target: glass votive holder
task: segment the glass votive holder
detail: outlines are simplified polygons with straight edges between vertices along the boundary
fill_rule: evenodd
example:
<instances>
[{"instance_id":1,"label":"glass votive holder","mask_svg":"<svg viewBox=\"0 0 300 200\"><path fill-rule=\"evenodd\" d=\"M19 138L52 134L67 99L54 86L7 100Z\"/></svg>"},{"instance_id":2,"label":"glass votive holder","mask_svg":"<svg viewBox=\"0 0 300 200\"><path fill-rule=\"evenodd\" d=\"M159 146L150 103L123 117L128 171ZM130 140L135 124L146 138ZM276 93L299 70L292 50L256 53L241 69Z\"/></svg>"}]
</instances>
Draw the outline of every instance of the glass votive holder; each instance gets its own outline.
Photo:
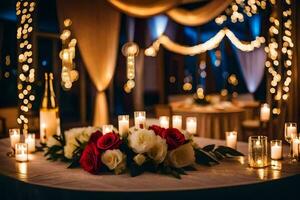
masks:
<instances>
[{"instance_id":1,"label":"glass votive holder","mask_svg":"<svg viewBox=\"0 0 300 200\"><path fill-rule=\"evenodd\" d=\"M107 134L108 133L113 132L113 125L109 125L111 124L107 125L103 125L102 127L102 131L103 135Z\"/></svg>"},{"instance_id":2,"label":"glass votive holder","mask_svg":"<svg viewBox=\"0 0 300 200\"><path fill-rule=\"evenodd\" d=\"M25 138L25 142L28 146L28 153L32 153L35 152L36 148L35 150L35 134L31 133L29 133Z\"/></svg>"},{"instance_id":3,"label":"glass votive holder","mask_svg":"<svg viewBox=\"0 0 300 200\"><path fill-rule=\"evenodd\" d=\"M182 129L182 116L180 115L173 115L172 118L172 127L177 129L180 130Z\"/></svg>"},{"instance_id":4,"label":"glass votive holder","mask_svg":"<svg viewBox=\"0 0 300 200\"><path fill-rule=\"evenodd\" d=\"M135 112L134 113L134 120L135 126L136 128L145 129L146 127L146 112L144 111L137 111Z\"/></svg>"},{"instance_id":5,"label":"glass votive holder","mask_svg":"<svg viewBox=\"0 0 300 200\"><path fill-rule=\"evenodd\" d=\"M13 129L9 129L10 142L12 150L13 149L15 149L15 144L20 142L20 137L21 139L20 133L20 129L15 128Z\"/></svg>"},{"instance_id":6,"label":"glass votive holder","mask_svg":"<svg viewBox=\"0 0 300 200\"><path fill-rule=\"evenodd\" d=\"M197 132L197 117L187 117L186 120L186 131L190 133L191 134L196 134Z\"/></svg>"},{"instance_id":7,"label":"glass votive holder","mask_svg":"<svg viewBox=\"0 0 300 200\"><path fill-rule=\"evenodd\" d=\"M282 140L272 140L270 141L271 151L271 159L274 160L278 160L282 159Z\"/></svg>"},{"instance_id":8,"label":"glass votive holder","mask_svg":"<svg viewBox=\"0 0 300 200\"><path fill-rule=\"evenodd\" d=\"M120 136L124 137L125 135L126 137L129 131L129 115L119 115L118 118L118 124L119 132Z\"/></svg>"},{"instance_id":9,"label":"glass votive holder","mask_svg":"<svg viewBox=\"0 0 300 200\"><path fill-rule=\"evenodd\" d=\"M257 168L262 168L267 166L268 165L268 161L267 156L268 158L267 147L267 137L265 136L251 136L249 137L248 148L248 162L250 166L250 167Z\"/></svg>"},{"instance_id":10,"label":"glass votive holder","mask_svg":"<svg viewBox=\"0 0 300 200\"><path fill-rule=\"evenodd\" d=\"M270 117L270 106L266 103L265 103L261 105L260 112L260 119L262 122L266 122L269 121Z\"/></svg>"},{"instance_id":11,"label":"glass votive holder","mask_svg":"<svg viewBox=\"0 0 300 200\"><path fill-rule=\"evenodd\" d=\"M169 117L167 116L160 116L159 119L160 126L163 128L169 128Z\"/></svg>"},{"instance_id":12,"label":"glass votive holder","mask_svg":"<svg viewBox=\"0 0 300 200\"><path fill-rule=\"evenodd\" d=\"M225 132L226 136L226 146L234 149L237 149L237 131L227 131L229 132Z\"/></svg>"},{"instance_id":13,"label":"glass votive holder","mask_svg":"<svg viewBox=\"0 0 300 200\"><path fill-rule=\"evenodd\" d=\"M28 145L25 143L16 143L15 146L15 157L16 161L21 162L27 162L28 160Z\"/></svg>"},{"instance_id":14,"label":"glass votive holder","mask_svg":"<svg viewBox=\"0 0 300 200\"><path fill-rule=\"evenodd\" d=\"M299 153L300 139L298 138L294 138L292 141L292 158L298 160L299 160L299 156L300 152Z\"/></svg>"}]
</instances>

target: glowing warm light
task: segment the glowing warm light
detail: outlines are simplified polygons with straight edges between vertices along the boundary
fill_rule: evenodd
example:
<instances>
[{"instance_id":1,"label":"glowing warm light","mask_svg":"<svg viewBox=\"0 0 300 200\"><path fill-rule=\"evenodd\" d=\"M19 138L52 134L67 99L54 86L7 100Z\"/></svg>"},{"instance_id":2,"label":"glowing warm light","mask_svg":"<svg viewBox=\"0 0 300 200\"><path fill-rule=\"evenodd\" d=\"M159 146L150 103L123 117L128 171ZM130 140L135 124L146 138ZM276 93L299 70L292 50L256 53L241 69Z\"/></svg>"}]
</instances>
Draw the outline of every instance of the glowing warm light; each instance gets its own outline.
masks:
<instances>
[{"instance_id":1,"label":"glowing warm light","mask_svg":"<svg viewBox=\"0 0 300 200\"><path fill-rule=\"evenodd\" d=\"M157 55L152 51L156 50L156 53L158 50L160 45L162 45L167 49L170 51L180 54L185 55L194 55L202 53L212 49L216 48L226 35L226 37L228 37L231 42L239 49L243 51L251 51L261 46L261 44L265 42L265 39L262 37L257 37L255 40L248 43L243 42L238 39L233 32L226 28L220 30L217 34L205 42L191 47L178 44L171 40L168 36L164 35L162 35L149 47L145 50L145 55L148 56L148 55L152 56Z\"/></svg>"}]
</instances>

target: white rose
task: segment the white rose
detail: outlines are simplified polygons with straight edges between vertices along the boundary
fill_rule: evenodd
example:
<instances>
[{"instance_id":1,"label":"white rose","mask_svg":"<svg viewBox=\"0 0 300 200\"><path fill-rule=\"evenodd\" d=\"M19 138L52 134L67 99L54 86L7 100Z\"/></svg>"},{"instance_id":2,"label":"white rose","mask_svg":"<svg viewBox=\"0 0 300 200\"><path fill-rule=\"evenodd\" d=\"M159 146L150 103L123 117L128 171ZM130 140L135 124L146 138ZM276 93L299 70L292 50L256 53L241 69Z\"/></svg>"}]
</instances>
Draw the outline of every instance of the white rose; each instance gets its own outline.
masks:
<instances>
[{"instance_id":1,"label":"white rose","mask_svg":"<svg viewBox=\"0 0 300 200\"><path fill-rule=\"evenodd\" d=\"M64 147L64 156L69 159L72 159L73 157L73 153L77 147L77 145L71 144L71 143L65 146Z\"/></svg>"},{"instance_id":2,"label":"white rose","mask_svg":"<svg viewBox=\"0 0 300 200\"><path fill-rule=\"evenodd\" d=\"M146 158L143 154L137 154L133 159L137 165L141 166L141 165L145 162Z\"/></svg>"},{"instance_id":3,"label":"white rose","mask_svg":"<svg viewBox=\"0 0 300 200\"><path fill-rule=\"evenodd\" d=\"M137 129L139 130L134 130L128 137L129 145L133 150L134 152L139 153L144 153L149 151L155 144L156 140L156 136L154 132L155 131L144 129Z\"/></svg>"},{"instance_id":4,"label":"white rose","mask_svg":"<svg viewBox=\"0 0 300 200\"><path fill-rule=\"evenodd\" d=\"M155 145L150 149L150 151L146 154L157 163L162 163L164 160L167 154L167 147L166 140L161 138L160 136L156 136L156 141Z\"/></svg>"},{"instance_id":5,"label":"white rose","mask_svg":"<svg viewBox=\"0 0 300 200\"><path fill-rule=\"evenodd\" d=\"M193 134L191 134L187 131L185 130L181 130L181 132L184 136L186 141L187 140L193 139Z\"/></svg>"},{"instance_id":6,"label":"white rose","mask_svg":"<svg viewBox=\"0 0 300 200\"><path fill-rule=\"evenodd\" d=\"M195 155L194 150L191 144L189 143L182 145L179 147L169 152L168 157L168 161L171 166L178 168L180 168L188 166L194 163L195 161Z\"/></svg>"},{"instance_id":7,"label":"white rose","mask_svg":"<svg viewBox=\"0 0 300 200\"><path fill-rule=\"evenodd\" d=\"M51 137L47 140L46 145L47 147L51 147L57 145L61 146L59 141L53 137Z\"/></svg>"},{"instance_id":8,"label":"white rose","mask_svg":"<svg viewBox=\"0 0 300 200\"><path fill-rule=\"evenodd\" d=\"M109 150L105 151L101 158L102 163L103 163L111 170L115 170L115 173L118 174L122 172L126 167L126 155L122 153L119 149L114 149L116 150Z\"/></svg>"},{"instance_id":9,"label":"white rose","mask_svg":"<svg viewBox=\"0 0 300 200\"><path fill-rule=\"evenodd\" d=\"M74 128L69 130L65 131L66 146L64 148L64 154L66 158L71 159L72 159L74 150L79 146L77 140L81 142L82 143L88 142L89 139L92 133L97 132L95 131L99 130L98 128L89 126L89 127Z\"/></svg>"}]
</instances>

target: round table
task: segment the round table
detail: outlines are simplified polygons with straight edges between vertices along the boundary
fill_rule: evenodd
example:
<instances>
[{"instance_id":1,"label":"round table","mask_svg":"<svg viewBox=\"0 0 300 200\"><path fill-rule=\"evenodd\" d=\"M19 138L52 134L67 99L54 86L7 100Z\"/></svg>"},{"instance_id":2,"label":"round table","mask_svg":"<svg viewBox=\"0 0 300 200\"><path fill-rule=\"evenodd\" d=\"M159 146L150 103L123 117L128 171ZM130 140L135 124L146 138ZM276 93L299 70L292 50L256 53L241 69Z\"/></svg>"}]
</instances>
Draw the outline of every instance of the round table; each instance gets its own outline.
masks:
<instances>
[{"instance_id":1,"label":"round table","mask_svg":"<svg viewBox=\"0 0 300 200\"><path fill-rule=\"evenodd\" d=\"M0 144L0 199L56 199L100 199L164 199L168 198L177 199L198 197L197 199L225 197L245 197L245 195L282 197L297 186L295 183L299 182L300 163L292 163L287 160L280 161L273 163L272 167L261 169L253 169L248 167L247 162L243 156L238 159L221 161L221 164L212 167L200 166L196 165L197 171L189 171L187 175L182 176L181 180L168 176L150 173L146 173L137 177L130 177L128 173L117 175L110 174L92 175L79 168L73 169L67 169L67 163L46 161L41 152L32 155L29 162L25 163L19 163L5 154L9 151L9 139L1 139ZM215 144L224 145L224 141L201 138L196 138L197 143L202 146L208 144ZM245 154L247 150L247 143L238 143L238 149Z\"/></svg>"},{"instance_id":2,"label":"round table","mask_svg":"<svg viewBox=\"0 0 300 200\"><path fill-rule=\"evenodd\" d=\"M239 132L237 133L241 133L241 124L243 120L244 116L244 112L245 110L228 102L221 104L223 103L212 105L199 105L195 104L175 103L171 104L172 112L173 115L183 115L183 123L186 117L197 117L197 135L201 137L213 138L218 139L225 139L225 131L232 131L234 130ZM241 141L241 134L239 138Z\"/></svg>"}]
</instances>

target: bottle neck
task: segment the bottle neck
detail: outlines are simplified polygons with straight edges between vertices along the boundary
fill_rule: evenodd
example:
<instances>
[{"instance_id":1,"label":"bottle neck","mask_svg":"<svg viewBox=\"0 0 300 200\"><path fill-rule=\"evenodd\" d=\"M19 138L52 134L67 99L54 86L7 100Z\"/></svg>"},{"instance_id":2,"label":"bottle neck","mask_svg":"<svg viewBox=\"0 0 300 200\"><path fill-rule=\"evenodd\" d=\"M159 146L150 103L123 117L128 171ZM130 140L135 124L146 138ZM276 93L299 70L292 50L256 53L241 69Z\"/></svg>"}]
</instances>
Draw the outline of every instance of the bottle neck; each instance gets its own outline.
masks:
<instances>
[{"instance_id":1,"label":"bottle neck","mask_svg":"<svg viewBox=\"0 0 300 200\"><path fill-rule=\"evenodd\" d=\"M51 73L48 75L46 72L45 74L45 83L44 94L42 102L42 108L47 108L54 109L58 108L58 106L56 100L55 94L53 86L53 74Z\"/></svg>"},{"instance_id":2,"label":"bottle neck","mask_svg":"<svg viewBox=\"0 0 300 200\"><path fill-rule=\"evenodd\" d=\"M42 101L42 106L40 107L44 108L47 108L48 106L48 75L49 74L45 73L45 81L44 85L45 83L44 91L44 95Z\"/></svg>"}]
</instances>

